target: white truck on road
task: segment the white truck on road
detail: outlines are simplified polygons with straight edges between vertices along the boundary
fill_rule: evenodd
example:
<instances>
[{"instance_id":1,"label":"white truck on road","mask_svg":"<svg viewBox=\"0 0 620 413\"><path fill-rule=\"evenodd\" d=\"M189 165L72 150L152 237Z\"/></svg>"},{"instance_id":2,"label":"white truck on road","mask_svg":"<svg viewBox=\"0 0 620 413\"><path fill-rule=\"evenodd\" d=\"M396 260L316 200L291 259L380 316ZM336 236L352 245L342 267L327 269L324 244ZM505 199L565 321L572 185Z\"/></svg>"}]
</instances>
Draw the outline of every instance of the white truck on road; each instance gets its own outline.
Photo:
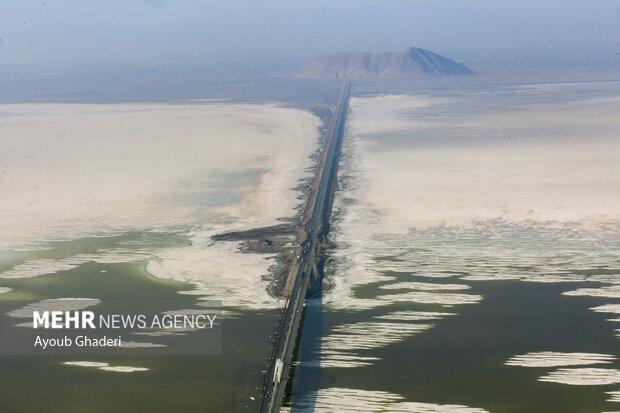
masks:
<instances>
[{"instance_id":1,"label":"white truck on road","mask_svg":"<svg viewBox=\"0 0 620 413\"><path fill-rule=\"evenodd\" d=\"M273 384L277 383L281 380L281 376L283 367L283 363L281 359L279 357L276 361L274 370L273 375Z\"/></svg>"}]
</instances>

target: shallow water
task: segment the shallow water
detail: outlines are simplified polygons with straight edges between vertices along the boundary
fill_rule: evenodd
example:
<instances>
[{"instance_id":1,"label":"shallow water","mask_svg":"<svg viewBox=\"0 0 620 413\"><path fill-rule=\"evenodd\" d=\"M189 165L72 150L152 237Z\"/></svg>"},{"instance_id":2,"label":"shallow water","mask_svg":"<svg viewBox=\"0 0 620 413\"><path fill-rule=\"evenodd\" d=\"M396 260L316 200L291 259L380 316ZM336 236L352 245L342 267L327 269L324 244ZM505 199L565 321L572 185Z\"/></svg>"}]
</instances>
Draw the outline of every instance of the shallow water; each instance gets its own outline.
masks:
<instances>
[{"instance_id":1,"label":"shallow water","mask_svg":"<svg viewBox=\"0 0 620 413\"><path fill-rule=\"evenodd\" d=\"M6 411L17 412L49 411L54 412L108 412L112 410L122 412L143 411L166 412L179 408L188 411L200 410L210 405L214 411L254 411L260 390L263 378L263 371L269 352L270 338L276 315L273 311L244 311L237 308L225 309L223 324L223 355L201 356L139 355L105 356L82 355L64 356L26 356L4 355L0 357L0 398ZM0 332L10 334L22 320L11 317L10 313L28 303L56 297L91 297L100 300L97 311L111 310L132 313L144 311L145 305L155 311L162 311L191 308L200 309L198 297L178 293L192 288L191 284L155 279L144 271L146 263L140 255L132 262L78 262L73 268L31 278L0 278L0 285L10 287L12 291L0 294ZM131 241L143 248L152 251L159 247L176 245L185 241L181 235L142 233L135 233L109 238L95 238L59 243L58 247L36 253L48 257L63 257L66 253L83 254ZM129 366L148 369L126 373L62 364L76 360L109 363L114 366ZM148 342L158 342L158 337L149 337Z\"/></svg>"},{"instance_id":2,"label":"shallow water","mask_svg":"<svg viewBox=\"0 0 620 413\"><path fill-rule=\"evenodd\" d=\"M620 341L617 336L620 272L620 234L616 169L619 125L609 106L620 96L620 86L616 81L602 85L579 82L563 84L519 84L432 90L413 96L362 97L352 104L340 190L335 203L337 212L331 235L335 245L328 263L328 287L322 300L308 307L302 340L301 354L289 407L291 411L472 412L598 412L618 410L615 393L620 387Z\"/></svg>"},{"instance_id":3,"label":"shallow water","mask_svg":"<svg viewBox=\"0 0 620 413\"><path fill-rule=\"evenodd\" d=\"M382 196L373 200L390 199L394 205L368 204L365 178L356 163L364 154L349 140L345 149L345 171L337 198L333 236L337 246L328 265L328 291L322 301L308 305L301 351L301 365L296 369L293 410L339 411L520 412L596 412L618 410L609 392L619 391L617 321L620 303L614 289L620 269L618 227L612 222L583 223L516 220L501 203L484 209L480 221L465 225L434 222L420 226L415 218L442 217L447 201L437 202L445 188L430 185L431 191L417 192L415 174L404 168L410 180L395 187L406 195L398 199ZM264 304L250 311L232 306L224 323L223 356L89 357L89 361L149 369L125 373L62 364L75 361L75 357L0 357L0 399L8 412L68 412L256 411L277 313ZM0 334L10 334L18 320L5 315L31 302L58 297L93 297L105 302L125 298L129 307L141 297L154 300L162 309L198 307L199 297L178 292L190 289L191 274L168 281L154 278L144 270L155 254L166 250L175 266L161 268L163 272L210 268L210 259L195 263L190 260L204 247L205 231L197 236L194 228L183 226L171 231L132 231L47 244L47 250L13 251L0 260L0 271L30 272L31 278L0 278ZM502 123L506 117L488 118L490 112L522 113L528 105L617 95L618 82L535 84L535 80L505 86L494 81L480 86L468 80L438 85L390 85L393 91L413 90L436 99L438 106L409 108L396 131L375 130L359 143L374 143L373 153L400 151L411 161L411 150L432 147L427 156L442 155L442 149L464 141L478 145L505 139L507 135L474 123L476 133L468 136L468 121ZM259 168L242 175L222 174L208 193L194 190L192 200L220 207L236 203L240 196L225 189L250 186L264 170ZM538 352L553 352L557 361L570 353L599 354L592 364L533 367L506 364L511 360ZM614 181L597 169L586 169L596 213L612 211L613 192L596 191ZM324 90L303 82L304 102L296 101L299 106L325 102ZM612 116L593 117L586 126L598 140L605 140L614 128L591 129L592 123L609 121ZM411 214L409 199L427 199L438 208ZM462 164L440 179L448 183L471 171L471 165ZM461 220L480 205L470 199L460 205L469 213L450 215ZM539 123L519 131L555 133L553 125L541 129ZM582 186L568 187L575 200L584 200ZM220 98L234 97L239 86L231 89L222 86ZM568 208L573 220L589 208ZM272 94L292 93L281 84ZM358 89L388 90L359 84ZM486 171L473 179L489 179ZM508 172L519 178L519 168ZM547 207L535 202L526 207ZM616 384L591 384L597 381Z\"/></svg>"},{"instance_id":4,"label":"shallow water","mask_svg":"<svg viewBox=\"0 0 620 413\"><path fill-rule=\"evenodd\" d=\"M256 411L279 307L283 303L267 293L272 255L238 253L239 242L213 242L209 237L215 233L271 224L293 218L300 193L294 188L308 174L321 120L307 110L309 105L293 88L291 106L304 106L304 111L254 98L261 104L245 105L230 101L240 86L217 86L228 102L195 101L179 106L162 97L166 104L140 103L131 105L126 95L119 105L84 105L84 94L60 100L79 103L63 104L13 104L0 107L5 158L2 180L7 197L0 210L0 337L17 337L26 333L23 325L32 308L70 303L70 309L89 307L97 311L128 314L182 310L205 311L206 297L223 301L222 354L185 356L155 355L159 347L139 348L129 355L11 356L0 353L0 410L14 412L86 412ZM151 343L173 349L184 337L155 335L131 337L140 345Z\"/></svg>"},{"instance_id":5,"label":"shallow water","mask_svg":"<svg viewBox=\"0 0 620 413\"><path fill-rule=\"evenodd\" d=\"M535 351L583 352L619 355L619 346L612 325L604 314L598 314L588 309L601 303L600 299L584 297L575 300L560 293L586 284L530 283L506 280L469 282L470 292L485 297L480 303L447 308L440 305L428 305L409 303L396 303L372 309L352 312L327 310L320 315L314 314L315 308L310 307L305 324L321 323L320 334L328 337L343 327L382 322L380 318L398 311L426 311L454 313L436 320L394 321L405 325L430 324L428 329L401 337L393 343L384 343L385 333L377 337L378 347L345 352L373 359L365 366L358 366L345 360L340 368L331 367L334 357L325 354L325 345L316 344L316 336L307 332L303 342L302 365L297 369L295 398L317 388L346 388L389 391L409 401L481 407L494 412L574 412L611 410L614 406L606 402L605 391L616 390L618 386L571 386L539 382L539 378L556 368L524 368L504 365L512 356ZM615 361L594 367L618 370L620 363ZM403 273L396 280L423 279ZM367 329L364 341L370 340L374 333ZM320 370L311 361L319 359Z\"/></svg>"}]
</instances>

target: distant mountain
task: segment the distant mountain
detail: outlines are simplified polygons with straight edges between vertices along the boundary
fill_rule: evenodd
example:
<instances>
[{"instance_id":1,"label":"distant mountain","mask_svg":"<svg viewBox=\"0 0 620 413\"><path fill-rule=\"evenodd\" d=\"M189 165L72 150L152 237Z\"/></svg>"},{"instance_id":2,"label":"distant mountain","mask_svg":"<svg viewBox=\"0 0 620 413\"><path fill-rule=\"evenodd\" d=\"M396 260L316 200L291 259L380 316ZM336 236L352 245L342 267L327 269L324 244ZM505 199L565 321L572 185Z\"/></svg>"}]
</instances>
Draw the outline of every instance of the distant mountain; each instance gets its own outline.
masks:
<instances>
[{"instance_id":1,"label":"distant mountain","mask_svg":"<svg viewBox=\"0 0 620 413\"><path fill-rule=\"evenodd\" d=\"M299 71L294 73L293 77L315 79L332 79L343 78L356 79L379 78L406 78L424 75L454 75L473 74L474 72L466 66L427 50L416 47L412 47L404 53L393 52L375 53L353 53L343 52L319 56L311 61Z\"/></svg>"}]
</instances>

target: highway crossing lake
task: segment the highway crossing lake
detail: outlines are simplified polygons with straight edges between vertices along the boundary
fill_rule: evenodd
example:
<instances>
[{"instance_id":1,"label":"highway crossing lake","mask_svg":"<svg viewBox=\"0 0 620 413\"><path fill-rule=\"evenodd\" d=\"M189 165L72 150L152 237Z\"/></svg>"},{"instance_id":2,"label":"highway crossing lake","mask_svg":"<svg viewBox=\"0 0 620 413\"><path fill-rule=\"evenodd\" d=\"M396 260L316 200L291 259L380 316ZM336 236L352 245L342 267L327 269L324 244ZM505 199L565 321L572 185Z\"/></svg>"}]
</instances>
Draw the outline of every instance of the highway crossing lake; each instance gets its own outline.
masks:
<instances>
[{"instance_id":1,"label":"highway crossing lake","mask_svg":"<svg viewBox=\"0 0 620 413\"><path fill-rule=\"evenodd\" d=\"M578 412L613 411L620 388L617 339L619 253L617 116L620 87L615 79L556 79L533 77L518 79L478 78L399 82L354 82L326 266L325 290L321 299L309 301L291 399L293 411ZM112 302L125 301L124 311L137 311L145 299L155 311L200 309L207 299L221 298L224 303L222 355L0 356L0 397L9 411L167 412L178 409L242 412L257 411L275 329L284 300L272 294L274 251L242 253L238 241L213 242L212 234L290 221L304 198L304 180L311 176L319 132L338 91L338 82L271 81L214 87L210 97L228 100L184 104L59 106L53 104L4 106L3 118L16 122L27 118L56 135L69 150L60 158L50 151L45 162L69 162L70 169L59 168L46 190L47 202L28 205L28 191L16 191L0 216L7 228L32 227L32 231L5 231L0 266L0 331L13 335L25 319L13 316L32 305L84 300L95 309L107 309ZM89 141L72 153L71 114L75 109L113 135L118 116L157 117L161 123L143 133L155 141L116 134L117 143L89 152ZM165 136L175 136L181 124L187 141L185 156L168 158L171 147ZM45 185L44 176L14 169L24 187ZM32 149L33 140L16 140L4 149L20 156ZM142 336L135 340L142 343L174 342L174 337ZM201 132L205 127L220 138L203 142ZM107 171L100 158L113 159L117 169ZM92 174L118 184L100 187ZM93 216L92 203L102 206L106 214ZM44 226L27 216L47 216ZM83 131L86 123L76 122L73 131ZM70 171L84 168L75 180ZM236 122L241 114L252 121ZM237 104L229 99L245 95Z\"/></svg>"},{"instance_id":2,"label":"highway crossing lake","mask_svg":"<svg viewBox=\"0 0 620 413\"><path fill-rule=\"evenodd\" d=\"M617 81L516 81L512 83L427 88L403 95L393 84L388 95L373 87L352 99L341 186L336 202L336 215L331 234L334 244L328 267L328 290L322 300L309 304L293 395L289 401L290 411L599 412L617 410L620 344L616 336L620 266L620 242L618 176L620 155L617 138L620 85Z\"/></svg>"},{"instance_id":3,"label":"highway crossing lake","mask_svg":"<svg viewBox=\"0 0 620 413\"><path fill-rule=\"evenodd\" d=\"M250 1L0 1L0 413L620 413L620 5L614 0L449 1L267 0Z\"/></svg>"}]
</instances>

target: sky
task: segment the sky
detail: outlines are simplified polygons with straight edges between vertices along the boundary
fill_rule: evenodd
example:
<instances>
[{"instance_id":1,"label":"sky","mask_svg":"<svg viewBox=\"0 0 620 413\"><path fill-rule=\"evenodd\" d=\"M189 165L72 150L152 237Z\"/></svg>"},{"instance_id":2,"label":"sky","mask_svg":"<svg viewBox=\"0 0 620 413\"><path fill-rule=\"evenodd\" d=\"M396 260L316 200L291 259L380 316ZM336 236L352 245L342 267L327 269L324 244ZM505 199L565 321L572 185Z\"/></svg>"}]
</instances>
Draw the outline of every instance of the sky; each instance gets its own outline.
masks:
<instances>
[{"instance_id":1,"label":"sky","mask_svg":"<svg viewBox=\"0 0 620 413\"><path fill-rule=\"evenodd\" d=\"M171 67L297 65L317 54L339 51L402 51L411 46L423 47L463 62L493 62L522 61L548 63L563 62L599 62L620 61L620 0L278 0L10 0L0 0L0 68L15 68L42 72L59 70L80 71L94 68Z\"/></svg>"}]
</instances>

